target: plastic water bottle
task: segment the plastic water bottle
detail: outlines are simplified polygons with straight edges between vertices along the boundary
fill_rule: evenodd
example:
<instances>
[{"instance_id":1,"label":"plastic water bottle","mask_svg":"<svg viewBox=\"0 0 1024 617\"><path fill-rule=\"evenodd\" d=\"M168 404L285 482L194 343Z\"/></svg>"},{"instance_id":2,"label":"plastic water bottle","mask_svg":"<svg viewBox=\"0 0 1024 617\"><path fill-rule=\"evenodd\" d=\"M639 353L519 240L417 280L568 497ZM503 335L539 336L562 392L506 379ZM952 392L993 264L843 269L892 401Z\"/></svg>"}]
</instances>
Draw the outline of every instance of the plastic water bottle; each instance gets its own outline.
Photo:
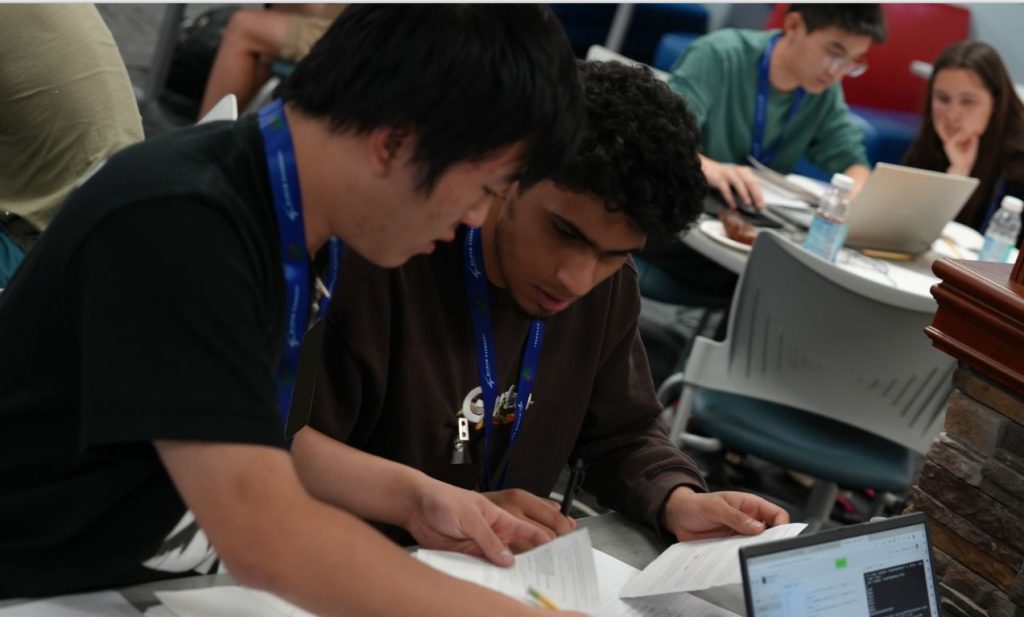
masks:
<instances>
[{"instance_id":1,"label":"plastic water bottle","mask_svg":"<svg viewBox=\"0 0 1024 617\"><path fill-rule=\"evenodd\" d=\"M1024 202L1014 196L1005 196L998 211L991 218L985 232L983 246L979 255L979 261L1007 262L1011 251L1016 245L1017 239L1021 229L1021 214Z\"/></svg>"},{"instance_id":2,"label":"plastic water bottle","mask_svg":"<svg viewBox=\"0 0 1024 617\"><path fill-rule=\"evenodd\" d=\"M854 185L854 180L847 175L836 173L831 177L831 185L821 199L804 244L805 249L833 263L845 240L847 229L845 223L851 200L850 193Z\"/></svg>"}]
</instances>

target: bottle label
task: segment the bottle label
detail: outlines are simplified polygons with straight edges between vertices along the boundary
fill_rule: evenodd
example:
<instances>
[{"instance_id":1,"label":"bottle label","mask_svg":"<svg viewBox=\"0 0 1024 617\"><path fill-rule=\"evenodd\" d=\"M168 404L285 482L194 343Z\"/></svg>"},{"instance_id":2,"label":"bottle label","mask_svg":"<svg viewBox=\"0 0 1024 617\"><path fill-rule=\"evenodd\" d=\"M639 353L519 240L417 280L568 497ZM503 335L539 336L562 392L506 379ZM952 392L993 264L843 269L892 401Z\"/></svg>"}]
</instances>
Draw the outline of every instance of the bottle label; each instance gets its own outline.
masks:
<instances>
[{"instance_id":1,"label":"bottle label","mask_svg":"<svg viewBox=\"0 0 1024 617\"><path fill-rule=\"evenodd\" d=\"M979 254L979 260L981 261L1005 263L1009 261L1009 257L1013 246L1012 242L996 237L990 235L986 235L983 246Z\"/></svg>"},{"instance_id":2,"label":"bottle label","mask_svg":"<svg viewBox=\"0 0 1024 617\"><path fill-rule=\"evenodd\" d=\"M829 261L834 262L845 240L847 229L844 223L834 222L816 213L804 244L805 249Z\"/></svg>"}]
</instances>

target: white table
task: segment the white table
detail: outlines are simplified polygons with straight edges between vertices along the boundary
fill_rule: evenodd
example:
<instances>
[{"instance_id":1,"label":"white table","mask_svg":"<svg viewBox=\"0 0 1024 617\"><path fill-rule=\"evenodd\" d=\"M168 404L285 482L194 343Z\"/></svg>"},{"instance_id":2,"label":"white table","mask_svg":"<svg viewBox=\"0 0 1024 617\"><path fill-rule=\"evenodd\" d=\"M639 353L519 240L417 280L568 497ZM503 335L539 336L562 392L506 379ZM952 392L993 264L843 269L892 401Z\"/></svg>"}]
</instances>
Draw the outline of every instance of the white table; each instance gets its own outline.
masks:
<instances>
[{"instance_id":1,"label":"white table","mask_svg":"<svg viewBox=\"0 0 1024 617\"><path fill-rule=\"evenodd\" d=\"M612 513L593 517L579 519L579 527L589 529L593 546L638 569L644 568L669 545L651 529L633 523L620 514ZM217 574L173 579L131 586L117 590L141 612L159 604L154 592L160 591L194 589L223 585L232 585L236 582L227 574ZM0 607L18 604L24 600L0 600Z\"/></svg>"},{"instance_id":2,"label":"white table","mask_svg":"<svg viewBox=\"0 0 1024 617\"><path fill-rule=\"evenodd\" d=\"M940 281L930 270L937 259L948 257L976 258L976 254L963 248L943 249L945 241L940 238L932 248L942 251L931 250L918 256L912 261L895 261L866 256L859 251L843 248L834 265L851 276L844 277L848 286L865 295L912 308L934 310L935 302L930 289ZM681 238L683 243L730 271L741 275L745 267L749 252L734 249L713 238L697 224ZM791 230L774 232L795 243L801 243L805 233ZM713 220L705 215L701 221Z\"/></svg>"}]
</instances>

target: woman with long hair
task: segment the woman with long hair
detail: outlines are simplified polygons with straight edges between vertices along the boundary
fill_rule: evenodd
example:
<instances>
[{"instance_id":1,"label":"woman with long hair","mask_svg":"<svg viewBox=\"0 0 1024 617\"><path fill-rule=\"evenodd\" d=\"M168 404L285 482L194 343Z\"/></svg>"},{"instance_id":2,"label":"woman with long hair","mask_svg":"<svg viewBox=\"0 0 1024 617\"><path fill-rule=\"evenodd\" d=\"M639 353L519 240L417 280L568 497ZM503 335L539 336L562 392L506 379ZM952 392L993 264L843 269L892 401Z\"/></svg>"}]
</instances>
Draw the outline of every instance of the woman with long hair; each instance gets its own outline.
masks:
<instances>
[{"instance_id":1,"label":"woman with long hair","mask_svg":"<svg viewBox=\"0 0 1024 617\"><path fill-rule=\"evenodd\" d=\"M1024 107L998 53L988 44L977 41L963 41L947 47L936 59L929 84L929 95L924 108L921 131L904 157L904 165L978 178L979 186L955 219L982 232L1005 194L1024 197Z\"/></svg>"}]
</instances>

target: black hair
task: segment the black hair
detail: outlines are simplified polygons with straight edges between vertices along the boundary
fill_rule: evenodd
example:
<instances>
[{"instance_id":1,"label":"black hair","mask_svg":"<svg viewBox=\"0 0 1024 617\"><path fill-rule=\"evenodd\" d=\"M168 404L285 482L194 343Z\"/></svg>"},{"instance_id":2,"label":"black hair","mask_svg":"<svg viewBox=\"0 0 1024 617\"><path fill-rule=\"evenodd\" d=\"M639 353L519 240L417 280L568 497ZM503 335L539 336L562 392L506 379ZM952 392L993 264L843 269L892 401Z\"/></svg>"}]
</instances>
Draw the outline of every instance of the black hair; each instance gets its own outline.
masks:
<instances>
[{"instance_id":1,"label":"black hair","mask_svg":"<svg viewBox=\"0 0 1024 617\"><path fill-rule=\"evenodd\" d=\"M420 166L418 188L429 193L440 176L453 163L483 160L525 139L517 180L527 186L549 175L572 151L583 128L582 98L572 51L555 15L544 5L353 5L343 12L295 69L279 90L280 97L306 115L328 120L332 130L365 133L383 125L415 131L416 143L413 160Z\"/></svg>"},{"instance_id":2,"label":"black hair","mask_svg":"<svg viewBox=\"0 0 1024 617\"><path fill-rule=\"evenodd\" d=\"M875 43L884 43L887 36L887 29L884 14L880 4L801 4L795 3L788 6L787 13L794 12L800 13L804 21L808 33L817 30L834 26L846 32L858 35L866 35L871 37Z\"/></svg>"},{"instance_id":3,"label":"black hair","mask_svg":"<svg viewBox=\"0 0 1024 617\"><path fill-rule=\"evenodd\" d=\"M630 66L617 62L591 62L578 64L587 110L587 126L576 156L551 177L555 184L569 191L596 195L609 211L624 211L637 227L656 240L669 240L691 225L700 214L707 186L698 155L701 141L697 124L682 98L674 93L646 67Z\"/></svg>"}]
</instances>

